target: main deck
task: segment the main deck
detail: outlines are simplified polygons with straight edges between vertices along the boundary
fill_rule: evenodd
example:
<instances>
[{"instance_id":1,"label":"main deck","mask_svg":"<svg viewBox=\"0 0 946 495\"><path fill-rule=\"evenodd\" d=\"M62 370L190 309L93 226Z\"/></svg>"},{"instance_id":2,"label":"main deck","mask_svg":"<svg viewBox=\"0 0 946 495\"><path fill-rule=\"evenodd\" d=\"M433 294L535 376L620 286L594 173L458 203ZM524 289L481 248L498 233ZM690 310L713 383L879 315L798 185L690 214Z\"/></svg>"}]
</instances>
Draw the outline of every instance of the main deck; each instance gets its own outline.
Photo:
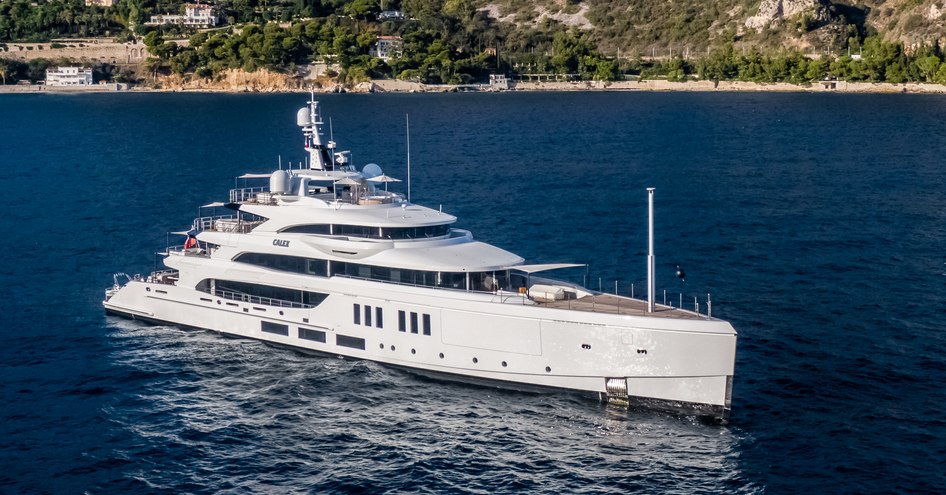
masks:
<instances>
[{"instance_id":1,"label":"main deck","mask_svg":"<svg viewBox=\"0 0 946 495\"><path fill-rule=\"evenodd\" d=\"M538 306L579 311L617 314L622 315L649 316L678 319L707 319L709 316L688 310L683 310L674 307L657 304L653 313L647 313L647 301L606 294L598 294L576 299L567 299L552 301L534 301Z\"/></svg>"}]
</instances>

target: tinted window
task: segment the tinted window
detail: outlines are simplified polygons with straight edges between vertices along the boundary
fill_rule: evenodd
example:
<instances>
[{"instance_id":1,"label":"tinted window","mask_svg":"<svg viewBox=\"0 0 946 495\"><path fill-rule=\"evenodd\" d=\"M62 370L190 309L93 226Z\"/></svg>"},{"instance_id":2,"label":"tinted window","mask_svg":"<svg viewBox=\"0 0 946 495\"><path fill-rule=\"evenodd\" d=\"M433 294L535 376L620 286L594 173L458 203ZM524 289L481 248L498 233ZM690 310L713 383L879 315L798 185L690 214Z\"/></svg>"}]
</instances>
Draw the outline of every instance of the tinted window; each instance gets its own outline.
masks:
<instances>
[{"instance_id":1,"label":"tinted window","mask_svg":"<svg viewBox=\"0 0 946 495\"><path fill-rule=\"evenodd\" d=\"M363 350L365 349L365 340L361 338L354 337L337 334L336 337L336 345L341 346Z\"/></svg>"},{"instance_id":2,"label":"tinted window","mask_svg":"<svg viewBox=\"0 0 946 495\"><path fill-rule=\"evenodd\" d=\"M398 330L401 332L406 332L406 315L405 311L400 311L399 309L398 314Z\"/></svg>"},{"instance_id":3,"label":"tinted window","mask_svg":"<svg viewBox=\"0 0 946 495\"><path fill-rule=\"evenodd\" d=\"M298 330L298 338L308 340L324 343L326 342L326 335L324 331L309 329L300 327Z\"/></svg>"},{"instance_id":4,"label":"tinted window","mask_svg":"<svg viewBox=\"0 0 946 495\"><path fill-rule=\"evenodd\" d=\"M354 304L353 307L353 318L354 324L359 325L361 324L361 308L359 304Z\"/></svg>"},{"instance_id":5,"label":"tinted window","mask_svg":"<svg viewBox=\"0 0 946 495\"><path fill-rule=\"evenodd\" d=\"M377 306L376 310L376 314L375 323L376 327L381 328L383 327L383 315L382 308Z\"/></svg>"},{"instance_id":6,"label":"tinted window","mask_svg":"<svg viewBox=\"0 0 946 495\"><path fill-rule=\"evenodd\" d=\"M428 336L431 335L431 316L428 314L423 314L423 334Z\"/></svg>"},{"instance_id":7,"label":"tinted window","mask_svg":"<svg viewBox=\"0 0 946 495\"><path fill-rule=\"evenodd\" d=\"M265 321L261 321L261 330L264 332L288 336L289 332L289 328L288 325L281 324Z\"/></svg>"},{"instance_id":8,"label":"tinted window","mask_svg":"<svg viewBox=\"0 0 946 495\"><path fill-rule=\"evenodd\" d=\"M326 235L330 234L330 225L326 224L312 224L308 225L299 225L286 228L280 232L291 233L316 234L321 234Z\"/></svg>"},{"instance_id":9,"label":"tinted window","mask_svg":"<svg viewBox=\"0 0 946 495\"><path fill-rule=\"evenodd\" d=\"M310 308L318 305L327 298L327 294L264 285L222 280L216 280L214 295L227 299L266 305Z\"/></svg>"}]
</instances>

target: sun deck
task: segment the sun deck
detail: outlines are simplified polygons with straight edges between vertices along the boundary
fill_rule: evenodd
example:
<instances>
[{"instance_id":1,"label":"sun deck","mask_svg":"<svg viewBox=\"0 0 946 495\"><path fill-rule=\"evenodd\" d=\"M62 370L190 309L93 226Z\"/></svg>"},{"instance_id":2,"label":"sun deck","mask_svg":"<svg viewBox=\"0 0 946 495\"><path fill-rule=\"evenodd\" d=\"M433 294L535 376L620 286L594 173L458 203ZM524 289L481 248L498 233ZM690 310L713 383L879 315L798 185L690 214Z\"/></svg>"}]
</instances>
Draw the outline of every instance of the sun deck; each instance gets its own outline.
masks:
<instances>
[{"instance_id":1,"label":"sun deck","mask_svg":"<svg viewBox=\"0 0 946 495\"><path fill-rule=\"evenodd\" d=\"M657 304L654 313L647 313L647 301L605 294L598 294L577 299L567 299L552 301L534 301L538 306L551 308L590 312L608 313L624 315L647 316L681 319L707 319L709 316L691 311Z\"/></svg>"}]
</instances>

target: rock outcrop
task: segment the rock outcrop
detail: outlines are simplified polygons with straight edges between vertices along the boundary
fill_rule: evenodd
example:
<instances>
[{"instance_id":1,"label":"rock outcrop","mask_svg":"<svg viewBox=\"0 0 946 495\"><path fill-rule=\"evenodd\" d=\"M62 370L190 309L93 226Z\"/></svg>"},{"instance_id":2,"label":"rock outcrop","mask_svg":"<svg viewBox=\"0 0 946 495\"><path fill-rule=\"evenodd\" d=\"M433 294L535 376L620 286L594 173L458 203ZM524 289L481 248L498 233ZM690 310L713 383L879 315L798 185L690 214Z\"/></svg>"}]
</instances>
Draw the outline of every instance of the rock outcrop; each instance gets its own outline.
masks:
<instances>
[{"instance_id":1,"label":"rock outcrop","mask_svg":"<svg viewBox=\"0 0 946 495\"><path fill-rule=\"evenodd\" d=\"M747 28L759 31L772 24L807 12L812 14L815 17L821 17L824 7L819 0L762 0L757 14L749 18L744 22Z\"/></svg>"}]
</instances>

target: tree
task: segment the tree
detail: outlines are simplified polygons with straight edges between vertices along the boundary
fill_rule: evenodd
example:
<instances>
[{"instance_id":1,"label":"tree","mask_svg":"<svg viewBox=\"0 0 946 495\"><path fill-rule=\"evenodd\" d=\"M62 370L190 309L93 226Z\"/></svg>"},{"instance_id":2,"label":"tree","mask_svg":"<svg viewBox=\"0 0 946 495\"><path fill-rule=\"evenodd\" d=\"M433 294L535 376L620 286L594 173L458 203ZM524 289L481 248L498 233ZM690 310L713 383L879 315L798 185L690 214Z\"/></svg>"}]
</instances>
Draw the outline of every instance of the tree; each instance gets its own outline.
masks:
<instances>
[{"instance_id":1,"label":"tree","mask_svg":"<svg viewBox=\"0 0 946 495\"><path fill-rule=\"evenodd\" d=\"M939 70L941 63L940 59L935 54L923 57L919 57L915 62L916 67L919 69L926 82L932 82L935 78L936 75Z\"/></svg>"}]
</instances>

